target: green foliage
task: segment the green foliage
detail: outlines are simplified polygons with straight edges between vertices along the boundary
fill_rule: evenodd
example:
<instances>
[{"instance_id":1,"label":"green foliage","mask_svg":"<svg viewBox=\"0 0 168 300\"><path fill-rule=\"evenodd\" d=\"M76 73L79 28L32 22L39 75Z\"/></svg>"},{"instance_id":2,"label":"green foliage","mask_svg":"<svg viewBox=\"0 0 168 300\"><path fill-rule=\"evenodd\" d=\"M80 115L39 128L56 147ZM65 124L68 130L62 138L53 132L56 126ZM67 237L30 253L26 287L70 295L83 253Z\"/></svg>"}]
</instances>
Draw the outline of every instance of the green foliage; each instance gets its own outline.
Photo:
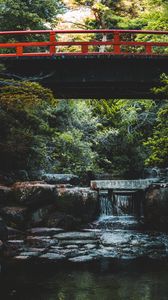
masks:
<instances>
[{"instance_id":1,"label":"green foliage","mask_svg":"<svg viewBox=\"0 0 168 300\"><path fill-rule=\"evenodd\" d=\"M0 30L20 30L35 29L35 30L39 29L43 29L47 28L46 23L49 22L51 23L58 13L61 13L64 7L62 0L32 0L34 1L28 0L6 0L0 2Z\"/></svg>"},{"instance_id":2,"label":"green foliage","mask_svg":"<svg viewBox=\"0 0 168 300\"><path fill-rule=\"evenodd\" d=\"M0 82L0 161L1 169L10 170L27 168L25 169L37 168L47 163L48 152L47 145L49 137L51 133L48 123L51 107L56 103L50 91L40 86L39 84L26 82L19 82L11 80L5 80L1 79Z\"/></svg>"},{"instance_id":3,"label":"green foliage","mask_svg":"<svg viewBox=\"0 0 168 300\"><path fill-rule=\"evenodd\" d=\"M163 100L122 100L118 99L110 100L64 100L56 101L50 90L44 88L36 83L0 79L0 167L5 170L26 169L43 169L56 172L70 172L82 175L90 171L94 173L99 172L110 172L114 177L127 178L134 178L142 176L144 165L168 167L168 99L168 79L167 75L162 75L162 86L154 89L156 97L162 95ZM85 20L88 28L158 29L168 29L168 10L167 1L161 0L135 0L131 1L121 0L105 0L101 1L91 0L74 0L75 5L89 7L92 12L92 17ZM61 0L37 0L33 1L25 0L6 0L0 2L0 30L42 29L51 26L64 7ZM160 36L147 35L146 40L159 40ZM3 72L4 66L0 65L0 72ZM88 40L93 37L88 35ZM143 40L144 36L137 39ZM98 39L103 38L98 35Z\"/></svg>"},{"instance_id":4,"label":"green foliage","mask_svg":"<svg viewBox=\"0 0 168 300\"><path fill-rule=\"evenodd\" d=\"M158 109L156 117L156 123L153 129L153 133L152 134L149 138L144 144L148 150L148 157L146 160L146 165L155 165L161 167L167 167L168 165L168 100L162 100L160 107L158 107ZM155 88L154 91L157 95L161 95L166 99L168 98L168 77L164 73L161 77L161 78L163 85L163 86L159 88Z\"/></svg>"}]
</instances>

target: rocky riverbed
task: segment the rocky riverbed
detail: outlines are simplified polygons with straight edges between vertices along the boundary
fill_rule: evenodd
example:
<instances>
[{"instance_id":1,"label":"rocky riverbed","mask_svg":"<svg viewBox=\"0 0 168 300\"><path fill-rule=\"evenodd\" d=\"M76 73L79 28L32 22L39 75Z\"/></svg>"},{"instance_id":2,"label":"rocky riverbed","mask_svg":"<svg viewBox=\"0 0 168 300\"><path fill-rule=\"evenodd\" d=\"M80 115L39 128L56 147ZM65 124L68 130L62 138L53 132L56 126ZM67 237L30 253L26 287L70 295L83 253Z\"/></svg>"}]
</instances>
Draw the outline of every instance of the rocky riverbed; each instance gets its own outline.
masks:
<instances>
[{"instance_id":1,"label":"rocky riverbed","mask_svg":"<svg viewBox=\"0 0 168 300\"><path fill-rule=\"evenodd\" d=\"M109 214L109 210L104 210L103 203L108 204L107 198L100 202L98 191L92 189L88 187L77 187L67 183L59 184L53 180L59 180L53 176L52 183L49 175L48 181L18 182L9 186L0 186L0 254L3 260L15 262L27 261L44 263L47 262L64 262L80 263L96 261L106 258L113 260L132 260L140 258L146 258L163 260L168 258L168 235L165 231L159 232L155 226L161 222L167 224L168 215L166 210L167 204L167 196L168 186L157 185L149 189L144 200L145 216L138 219L135 215L104 215L104 211ZM145 220L154 222L153 228L145 226ZM76 181L76 177L69 176L72 184L72 179ZM124 200L117 202L123 205ZM160 210L157 209L159 204ZM98 216L102 213L101 217Z\"/></svg>"},{"instance_id":2,"label":"rocky riverbed","mask_svg":"<svg viewBox=\"0 0 168 300\"><path fill-rule=\"evenodd\" d=\"M91 229L87 229L80 231L72 231L66 232L60 228L32 228L28 230L25 235L20 235L19 233L11 234L7 244L7 249L5 253L5 257L14 261L54 262L63 261L68 261L76 263L88 262L104 258L115 259L130 260L139 258L166 259L168 258L168 234L155 232L139 232L135 230L128 230L118 229L111 231L112 230Z\"/></svg>"}]
</instances>

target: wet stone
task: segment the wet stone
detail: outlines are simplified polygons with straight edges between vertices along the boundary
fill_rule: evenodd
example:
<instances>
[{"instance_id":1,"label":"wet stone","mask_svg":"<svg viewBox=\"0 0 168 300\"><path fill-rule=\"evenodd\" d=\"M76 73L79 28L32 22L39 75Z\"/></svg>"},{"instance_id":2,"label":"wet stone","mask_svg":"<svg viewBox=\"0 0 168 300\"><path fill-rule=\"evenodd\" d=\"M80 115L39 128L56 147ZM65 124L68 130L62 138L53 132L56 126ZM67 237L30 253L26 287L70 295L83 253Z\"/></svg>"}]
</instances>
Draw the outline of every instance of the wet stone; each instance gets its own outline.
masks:
<instances>
[{"instance_id":1,"label":"wet stone","mask_svg":"<svg viewBox=\"0 0 168 300\"><path fill-rule=\"evenodd\" d=\"M4 249L3 248L3 243L0 239L0 250Z\"/></svg>"},{"instance_id":2,"label":"wet stone","mask_svg":"<svg viewBox=\"0 0 168 300\"><path fill-rule=\"evenodd\" d=\"M96 245L92 244L86 244L85 247L86 248L89 250L95 249Z\"/></svg>"},{"instance_id":3,"label":"wet stone","mask_svg":"<svg viewBox=\"0 0 168 300\"><path fill-rule=\"evenodd\" d=\"M20 255L18 255L16 256L12 259L20 261L27 260L31 258L28 254L27 256L22 255L24 256Z\"/></svg>"},{"instance_id":4,"label":"wet stone","mask_svg":"<svg viewBox=\"0 0 168 300\"><path fill-rule=\"evenodd\" d=\"M36 257L40 255L40 252L31 252L27 251L29 252L22 252L21 251L20 256L24 256L32 258L30 257Z\"/></svg>"},{"instance_id":5,"label":"wet stone","mask_svg":"<svg viewBox=\"0 0 168 300\"><path fill-rule=\"evenodd\" d=\"M64 246L70 245L74 246L75 245L80 245L78 246L82 245L91 244L91 243L98 244L99 241L97 240L60 240L59 243L59 245Z\"/></svg>"},{"instance_id":6,"label":"wet stone","mask_svg":"<svg viewBox=\"0 0 168 300\"><path fill-rule=\"evenodd\" d=\"M29 234L37 236L52 236L59 233L63 232L63 229L59 228L55 228L41 227L34 227L36 228L32 228L27 231Z\"/></svg>"},{"instance_id":7,"label":"wet stone","mask_svg":"<svg viewBox=\"0 0 168 300\"><path fill-rule=\"evenodd\" d=\"M108 233L104 233L101 237L101 241L103 245L118 245L130 243L132 236L132 235L123 231L119 232L118 231L116 232Z\"/></svg>"},{"instance_id":8,"label":"wet stone","mask_svg":"<svg viewBox=\"0 0 168 300\"><path fill-rule=\"evenodd\" d=\"M56 253L56 254L65 256L67 258L72 258L70 257L78 256L79 254L78 250L74 249L74 250L65 249L60 251L56 249L52 249L48 252L51 253Z\"/></svg>"},{"instance_id":9,"label":"wet stone","mask_svg":"<svg viewBox=\"0 0 168 300\"><path fill-rule=\"evenodd\" d=\"M19 247L17 248L24 246L24 240L8 240L8 245L12 247Z\"/></svg>"},{"instance_id":10,"label":"wet stone","mask_svg":"<svg viewBox=\"0 0 168 300\"><path fill-rule=\"evenodd\" d=\"M96 252L97 256L104 258L113 258L117 259L115 258L120 258L121 254L120 252L115 249L111 250L105 248L103 249L98 249Z\"/></svg>"},{"instance_id":11,"label":"wet stone","mask_svg":"<svg viewBox=\"0 0 168 300\"><path fill-rule=\"evenodd\" d=\"M58 244L58 241L56 239L52 239L49 237L40 237L28 236L26 242L27 240L27 244L37 248L39 247L40 248L48 247L54 245Z\"/></svg>"},{"instance_id":12,"label":"wet stone","mask_svg":"<svg viewBox=\"0 0 168 300\"><path fill-rule=\"evenodd\" d=\"M66 245L66 248L69 249L78 249L79 246L77 245Z\"/></svg>"},{"instance_id":13,"label":"wet stone","mask_svg":"<svg viewBox=\"0 0 168 300\"><path fill-rule=\"evenodd\" d=\"M48 260L56 261L65 259L65 256L57 253L53 253L49 252L49 253L44 254L40 256L41 259Z\"/></svg>"},{"instance_id":14,"label":"wet stone","mask_svg":"<svg viewBox=\"0 0 168 300\"><path fill-rule=\"evenodd\" d=\"M94 260L96 258L90 255L83 255L81 256L76 257L72 258L69 258L69 261L76 263L81 263L90 262Z\"/></svg>"},{"instance_id":15,"label":"wet stone","mask_svg":"<svg viewBox=\"0 0 168 300\"><path fill-rule=\"evenodd\" d=\"M64 232L66 233L62 233L55 235L54 236L54 237L60 240L90 240L94 239L93 240L97 238L96 233L94 232Z\"/></svg>"},{"instance_id":16,"label":"wet stone","mask_svg":"<svg viewBox=\"0 0 168 300\"><path fill-rule=\"evenodd\" d=\"M32 247L28 248L30 247L26 247L24 248L25 252L35 252L42 253L47 249L45 248L30 248Z\"/></svg>"}]
</instances>

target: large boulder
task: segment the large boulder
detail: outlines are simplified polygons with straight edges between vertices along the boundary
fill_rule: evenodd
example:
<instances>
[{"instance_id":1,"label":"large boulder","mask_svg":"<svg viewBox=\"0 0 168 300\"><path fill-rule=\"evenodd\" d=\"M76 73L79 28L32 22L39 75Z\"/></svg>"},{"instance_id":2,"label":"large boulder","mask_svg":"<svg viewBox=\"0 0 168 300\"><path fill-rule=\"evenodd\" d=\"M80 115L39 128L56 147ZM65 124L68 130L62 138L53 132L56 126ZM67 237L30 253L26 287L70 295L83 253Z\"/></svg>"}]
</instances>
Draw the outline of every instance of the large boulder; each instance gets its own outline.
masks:
<instances>
[{"instance_id":1,"label":"large boulder","mask_svg":"<svg viewBox=\"0 0 168 300\"><path fill-rule=\"evenodd\" d=\"M43 174L42 179L43 180L47 183L52 184L67 184L78 185L80 181L78 176L71 174L51 174L45 173L47 174Z\"/></svg>"},{"instance_id":2,"label":"large boulder","mask_svg":"<svg viewBox=\"0 0 168 300\"><path fill-rule=\"evenodd\" d=\"M54 207L53 205L46 205L48 206L44 206L37 209L31 212L30 215L29 220L27 226L29 227L34 226L38 226L45 225L46 221L46 219L48 219L53 211Z\"/></svg>"},{"instance_id":3,"label":"large boulder","mask_svg":"<svg viewBox=\"0 0 168 300\"><path fill-rule=\"evenodd\" d=\"M149 190L147 191L144 203L144 212L145 222L149 225L154 228L163 228L168 229L168 184L161 184L159 185L151 186Z\"/></svg>"},{"instance_id":4,"label":"large boulder","mask_svg":"<svg viewBox=\"0 0 168 300\"><path fill-rule=\"evenodd\" d=\"M1 215L7 224L8 226L16 228L20 228L21 229L25 227L27 220L28 216L28 212L27 208L24 207L20 207L11 206L7 207L3 207L1 210Z\"/></svg>"},{"instance_id":5,"label":"large boulder","mask_svg":"<svg viewBox=\"0 0 168 300\"><path fill-rule=\"evenodd\" d=\"M59 212L53 212L53 213L49 215L48 219L46 221L46 226L53 227L59 227L63 228L63 229L68 231L72 230L76 230L76 229L80 228L81 223L81 219L68 214L63 213Z\"/></svg>"},{"instance_id":6,"label":"large boulder","mask_svg":"<svg viewBox=\"0 0 168 300\"><path fill-rule=\"evenodd\" d=\"M11 188L4 185L0 185L0 206L4 205L8 205L6 204L10 201L11 195Z\"/></svg>"},{"instance_id":7,"label":"large boulder","mask_svg":"<svg viewBox=\"0 0 168 300\"><path fill-rule=\"evenodd\" d=\"M13 195L13 201L19 205L28 206L26 207L36 208L40 207L44 205L47 205L54 202L55 200L56 194L57 194L55 185L51 185L44 182L37 181L33 182L29 181L31 182L19 182L15 183L12 187Z\"/></svg>"},{"instance_id":8,"label":"large boulder","mask_svg":"<svg viewBox=\"0 0 168 300\"><path fill-rule=\"evenodd\" d=\"M57 210L66 214L71 215L77 218L81 219L81 222L89 222L93 220L97 216L99 208L98 194L97 191L94 191L89 188L85 188L77 187L72 188L60 187L61 188L57 188L57 197L56 206Z\"/></svg>"},{"instance_id":9,"label":"large boulder","mask_svg":"<svg viewBox=\"0 0 168 300\"><path fill-rule=\"evenodd\" d=\"M4 242L5 241L8 239L8 230L6 225L3 219L1 217L0 220L0 240Z\"/></svg>"}]
</instances>

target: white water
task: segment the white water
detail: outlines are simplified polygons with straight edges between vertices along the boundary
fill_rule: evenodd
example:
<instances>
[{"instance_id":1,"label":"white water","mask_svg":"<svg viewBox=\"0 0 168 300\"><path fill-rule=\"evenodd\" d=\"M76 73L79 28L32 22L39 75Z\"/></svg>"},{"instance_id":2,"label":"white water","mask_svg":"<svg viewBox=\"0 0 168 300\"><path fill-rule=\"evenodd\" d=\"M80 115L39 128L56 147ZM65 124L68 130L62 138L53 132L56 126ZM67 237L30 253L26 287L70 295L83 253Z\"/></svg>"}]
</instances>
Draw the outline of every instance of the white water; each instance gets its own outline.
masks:
<instances>
[{"instance_id":1,"label":"white water","mask_svg":"<svg viewBox=\"0 0 168 300\"><path fill-rule=\"evenodd\" d=\"M100 199L100 216L97 224L99 229L100 228L104 228L108 229L113 228L127 228L134 227L138 224L137 217L138 216L140 216L140 212L141 208L140 203L139 205L138 200L134 194L123 195L121 194L109 195L107 190L103 190L105 191L100 191L99 197Z\"/></svg>"},{"instance_id":2,"label":"white water","mask_svg":"<svg viewBox=\"0 0 168 300\"><path fill-rule=\"evenodd\" d=\"M138 204L135 197L131 194L127 195L118 195L116 194L111 197L110 198L107 191L104 191L99 193L101 194L99 195L100 199L100 215L103 216L120 216L129 215L133 216L138 214Z\"/></svg>"}]
</instances>

